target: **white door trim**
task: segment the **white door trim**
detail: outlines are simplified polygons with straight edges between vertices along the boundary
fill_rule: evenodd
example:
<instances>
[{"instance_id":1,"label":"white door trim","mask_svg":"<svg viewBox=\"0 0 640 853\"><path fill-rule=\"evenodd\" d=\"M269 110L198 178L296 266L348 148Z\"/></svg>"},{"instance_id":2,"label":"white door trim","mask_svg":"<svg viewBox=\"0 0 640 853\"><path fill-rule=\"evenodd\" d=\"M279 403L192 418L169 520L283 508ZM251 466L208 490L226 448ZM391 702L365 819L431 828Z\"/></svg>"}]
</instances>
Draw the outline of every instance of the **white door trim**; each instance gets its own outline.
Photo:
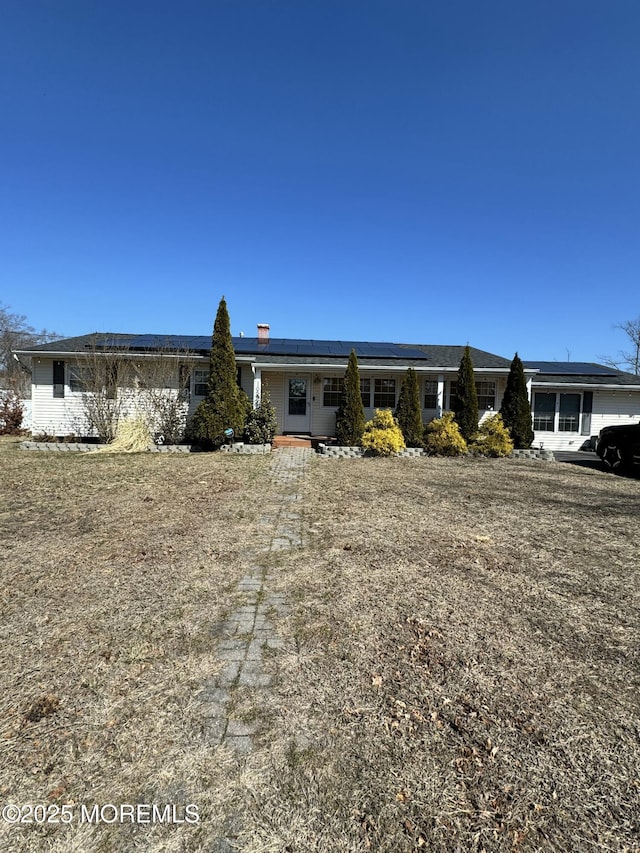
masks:
<instances>
[{"instance_id":1,"label":"white door trim","mask_svg":"<svg viewBox=\"0 0 640 853\"><path fill-rule=\"evenodd\" d=\"M311 395L312 379L311 375L302 372L294 374L285 374L284 379L284 427L283 432L296 433L311 433ZM305 414L290 414L290 401L289 397L291 380L297 380L306 381Z\"/></svg>"}]
</instances>

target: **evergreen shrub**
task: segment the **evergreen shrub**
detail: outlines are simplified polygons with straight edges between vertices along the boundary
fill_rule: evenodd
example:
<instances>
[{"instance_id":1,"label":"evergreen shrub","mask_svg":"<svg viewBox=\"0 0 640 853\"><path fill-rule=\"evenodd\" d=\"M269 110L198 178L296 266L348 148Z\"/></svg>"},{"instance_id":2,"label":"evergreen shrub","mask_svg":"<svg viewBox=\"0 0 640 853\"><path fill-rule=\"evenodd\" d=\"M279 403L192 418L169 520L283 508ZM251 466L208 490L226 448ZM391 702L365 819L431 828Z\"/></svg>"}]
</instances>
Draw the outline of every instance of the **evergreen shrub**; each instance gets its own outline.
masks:
<instances>
[{"instance_id":1,"label":"evergreen shrub","mask_svg":"<svg viewBox=\"0 0 640 853\"><path fill-rule=\"evenodd\" d=\"M250 406L247 396L237 384L237 370L230 329L230 321L224 297L220 301L215 321L211 347L207 397L201 402L187 425L186 437L206 450L218 449L225 442L224 431L229 428L233 429L236 438L244 434L245 420Z\"/></svg>"},{"instance_id":2,"label":"evergreen shrub","mask_svg":"<svg viewBox=\"0 0 640 853\"><path fill-rule=\"evenodd\" d=\"M249 412L245 426L244 435L244 439L250 444L264 444L271 443L277 431L277 421L275 408L271 402L268 388L263 384L259 405L254 409Z\"/></svg>"},{"instance_id":3,"label":"evergreen shrub","mask_svg":"<svg viewBox=\"0 0 640 853\"><path fill-rule=\"evenodd\" d=\"M422 413L420 399L419 384L416 371L409 367L402 383L395 415L407 446L412 447L422 447L424 426L422 419Z\"/></svg>"},{"instance_id":4,"label":"evergreen shrub","mask_svg":"<svg viewBox=\"0 0 640 853\"><path fill-rule=\"evenodd\" d=\"M512 362L500 410L505 426L509 429L515 448L530 448L534 439L534 432L532 426L532 415L526 385L526 380L522 363L517 352Z\"/></svg>"},{"instance_id":5,"label":"evergreen shrub","mask_svg":"<svg viewBox=\"0 0 640 853\"><path fill-rule=\"evenodd\" d=\"M381 456L390 456L404 449L406 445L400 428L391 411L387 409L376 409L372 420L366 423L362 437L362 446L374 455Z\"/></svg>"},{"instance_id":6,"label":"evergreen shrub","mask_svg":"<svg viewBox=\"0 0 640 853\"><path fill-rule=\"evenodd\" d=\"M341 404L336 413L336 441L339 446L361 446L363 434L365 427L365 422L360 385L359 371L356 353L353 349L350 354L344 381L344 387Z\"/></svg>"},{"instance_id":7,"label":"evergreen shrub","mask_svg":"<svg viewBox=\"0 0 640 853\"><path fill-rule=\"evenodd\" d=\"M514 448L514 444L500 414L496 413L482 422L479 427L478 432L470 446L471 451L475 454L492 457L505 457L510 455Z\"/></svg>"},{"instance_id":8,"label":"evergreen shrub","mask_svg":"<svg viewBox=\"0 0 640 853\"><path fill-rule=\"evenodd\" d=\"M441 418L433 419L426 427L424 433L424 446L428 453L436 455L449 456L458 456L467 453L467 443L461 433L453 412L444 412Z\"/></svg>"},{"instance_id":9,"label":"evergreen shrub","mask_svg":"<svg viewBox=\"0 0 640 853\"><path fill-rule=\"evenodd\" d=\"M457 379L457 388L453 408L457 424L464 439L468 442L477 432L479 415L478 408L477 392L473 367L469 346L467 345L462 356Z\"/></svg>"}]
</instances>

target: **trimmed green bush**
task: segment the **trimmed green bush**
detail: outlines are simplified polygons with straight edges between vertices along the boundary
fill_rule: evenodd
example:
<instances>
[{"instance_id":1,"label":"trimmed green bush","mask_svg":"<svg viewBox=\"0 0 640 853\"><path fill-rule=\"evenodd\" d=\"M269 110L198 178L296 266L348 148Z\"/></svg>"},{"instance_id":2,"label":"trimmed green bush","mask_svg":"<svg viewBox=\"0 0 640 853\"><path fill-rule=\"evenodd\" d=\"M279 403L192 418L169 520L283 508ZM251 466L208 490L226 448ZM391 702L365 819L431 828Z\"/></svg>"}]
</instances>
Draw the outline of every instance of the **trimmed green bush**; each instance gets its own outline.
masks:
<instances>
[{"instance_id":1,"label":"trimmed green bush","mask_svg":"<svg viewBox=\"0 0 640 853\"><path fill-rule=\"evenodd\" d=\"M510 455L514 448L514 444L500 414L496 413L482 422L479 427L478 432L470 446L471 452L480 455L492 457L505 457Z\"/></svg>"},{"instance_id":2,"label":"trimmed green bush","mask_svg":"<svg viewBox=\"0 0 640 853\"><path fill-rule=\"evenodd\" d=\"M465 348L458 372L457 385L455 399L452 406L456 420L463 438L468 442L477 432L479 416L477 394L473 366L468 344Z\"/></svg>"},{"instance_id":3,"label":"trimmed green bush","mask_svg":"<svg viewBox=\"0 0 640 853\"><path fill-rule=\"evenodd\" d=\"M277 421L275 408L271 402L267 385L263 383L261 396L259 404L256 408L251 410L248 415L245 427L244 434L245 441L251 444L264 444L271 443L277 431Z\"/></svg>"},{"instance_id":4,"label":"trimmed green bush","mask_svg":"<svg viewBox=\"0 0 640 853\"><path fill-rule=\"evenodd\" d=\"M534 432L532 426L532 415L526 385L526 380L522 363L517 352L512 362L500 411L505 426L509 429L515 448L530 448L534 439Z\"/></svg>"},{"instance_id":5,"label":"trimmed green bush","mask_svg":"<svg viewBox=\"0 0 640 853\"><path fill-rule=\"evenodd\" d=\"M422 447L424 426L422 419L419 386L417 375L413 368L408 368L402 383L395 415L403 435L407 447Z\"/></svg>"},{"instance_id":6,"label":"trimmed green bush","mask_svg":"<svg viewBox=\"0 0 640 853\"><path fill-rule=\"evenodd\" d=\"M344 381L344 388L341 404L336 413L336 441L339 446L361 446L365 425L364 410L361 397L359 371L356 353L352 349L349 359Z\"/></svg>"},{"instance_id":7,"label":"trimmed green bush","mask_svg":"<svg viewBox=\"0 0 640 853\"><path fill-rule=\"evenodd\" d=\"M428 453L436 455L449 456L458 456L467 453L467 444L455 419L454 412L444 412L441 418L434 419L425 427L424 436L424 446Z\"/></svg>"},{"instance_id":8,"label":"trimmed green bush","mask_svg":"<svg viewBox=\"0 0 640 853\"><path fill-rule=\"evenodd\" d=\"M406 447L399 425L389 409L375 409L373 420L366 422L362 439L362 446L374 455L383 456L390 456Z\"/></svg>"}]
</instances>

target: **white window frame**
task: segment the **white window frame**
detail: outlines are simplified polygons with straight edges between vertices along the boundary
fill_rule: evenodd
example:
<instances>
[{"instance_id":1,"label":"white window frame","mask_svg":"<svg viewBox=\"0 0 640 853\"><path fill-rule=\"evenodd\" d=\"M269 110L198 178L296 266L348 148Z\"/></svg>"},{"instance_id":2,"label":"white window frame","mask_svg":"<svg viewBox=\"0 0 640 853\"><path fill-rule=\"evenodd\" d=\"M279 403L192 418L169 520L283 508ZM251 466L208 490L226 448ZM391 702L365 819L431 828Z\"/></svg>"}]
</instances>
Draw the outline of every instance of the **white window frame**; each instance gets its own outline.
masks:
<instances>
[{"instance_id":1,"label":"white window frame","mask_svg":"<svg viewBox=\"0 0 640 853\"><path fill-rule=\"evenodd\" d=\"M326 395L329 394L333 395L338 394L338 398L340 399L344 390L344 377L336 376L328 376L322 378L322 407L334 409L339 407L340 403L335 404L330 404L326 402ZM334 387L327 388L327 383L329 383Z\"/></svg>"},{"instance_id":2,"label":"white window frame","mask_svg":"<svg viewBox=\"0 0 640 853\"><path fill-rule=\"evenodd\" d=\"M197 391L198 386L208 386L209 369L194 368L192 372L193 382L193 394L195 398L204 399L207 395L208 390L203 394L199 394ZM198 380L198 375L205 377L204 381Z\"/></svg>"},{"instance_id":3,"label":"white window frame","mask_svg":"<svg viewBox=\"0 0 640 853\"><path fill-rule=\"evenodd\" d=\"M476 391L478 399L478 407L480 412L493 411L495 410L497 395L497 382L492 379L478 378L475 383L476 385ZM489 386L493 386L493 401L492 405L485 407L480 405L480 399L481 397L485 398L492 395L490 394L480 393L479 385Z\"/></svg>"},{"instance_id":4,"label":"white window frame","mask_svg":"<svg viewBox=\"0 0 640 853\"><path fill-rule=\"evenodd\" d=\"M425 377L423 387L422 408L428 411L435 411L438 407L438 378ZM428 394L435 398L435 404L432 406L428 406L426 398ZM427 392L427 386L429 385L433 386L433 392Z\"/></svg>"},{"instance_id":5,"label":"white window frame","mask_svg":"<svg viewBox=\"0 0 640 853\"><path fill-rule=\"evenodd\" d=\"M371 378L367 376L363 377L361 375L360 380L360 389L363 408L367 409L372 408L371 404L371 400L372 388ZM363 383L367 383L368 390L366 391L363 390ZM365 396L369 399L365 402Z\"/></svg>"},{"instance_id":6,"label":"white window frame","mask_svg":"<svg viewBox=\"0 0 640 853\"><path fill-rule=\"evenodd\" d=\"M90 365L76 364L67 364L67 384L71 393L78 394L87 393L87 383L90 389L93 383L93 369ZM88 382L82 379L83 376L88 377Z\"/></svg>"},{"instance_id":7,"label":"white window frame","mask_svg":"<svg viewBox=\"0 0 640 853\"><path fill-rule=\"evenodd\" d=\"M532 416L533 428L535 432L560 434L565 435L582 435L582 421L584 410L584 392L574 390L568 391L550 390L546 391L538 389L533 390L532 409ZM535 423L536 419L535 400L536 394L540 394L555 395L555 404L552 430L536 428ZM575 396L579 397L579 408L576 414L576 428L570 430L564 429L560 430L560 398L567 395Z\"/></svg>"},{"instance_id":8,"label":"white window frame","mask_svg":"<svg viewBox=\"0 0 640 853\"><path fill-rule=\"evenodd\" d=\"M397 403L398 384L395 377L386 377L374 377L373 390L373 404L374 408L383 409L394 409ZM393 394L393 404L388 403L380 404L376 402L376 396L389 395ZM386 382L393 383L393 392L390 391L377 390L375 386Z\"/></svg>"}]
</instances>

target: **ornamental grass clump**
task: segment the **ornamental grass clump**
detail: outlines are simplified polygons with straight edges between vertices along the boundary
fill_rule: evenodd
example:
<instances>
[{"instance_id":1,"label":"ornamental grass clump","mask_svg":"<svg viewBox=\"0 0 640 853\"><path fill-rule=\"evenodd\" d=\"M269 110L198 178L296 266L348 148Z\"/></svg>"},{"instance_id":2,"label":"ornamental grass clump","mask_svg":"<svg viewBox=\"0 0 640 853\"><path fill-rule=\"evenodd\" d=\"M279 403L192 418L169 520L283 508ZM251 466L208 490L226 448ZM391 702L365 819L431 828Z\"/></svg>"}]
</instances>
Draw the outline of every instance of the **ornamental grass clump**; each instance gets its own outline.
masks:
<instances>
[{"instance_id":1,"label":"ornamental grass clump","mask_svg":"<svg viewBox=\"0 0 640 853\"><path fill-rule=\"evenodd\" d=\"M469 448L474 454L492 457L505 457L511 455L514 448L514 443L511 438L510 433L504 423L501 415L497 413L481 423L478 432Z\"/></svg>"},{"instance_id":2,"label":"ornamental grass clump","mask_svg":"<svg viewBox=\"0 0 640 853\"><path fill-rule=\"evenodd\" d=\"M150 450L154 443L146 417L141 416L131 418L122 418L118 423L115 436L112 442L105 446L100 448L99 452L121 452L130 453L141 452Z\"/></svg>"},{"instance_id":3,"label":"ornamental grass clump","mask_svg":"<svg viewBox=\"0 0 640 853\"><path fill-rule=\"evenodd\" d=\"M432 420L425 428L424 439L424 446L429 454L447 456L458 456L466 454L468 449L467 444L461 433L453 412L444 412L441 418Z\"/></svg>"},{"instance_id":4,"label":"ornamental grass clump","mask_svg":"<svg viewBox=\"0 0 640 853\"><path fill-rule=\"evenodd\" d=\"M376 409L372 420L366 423L362 439L362 447L373 455L380 456L390 456L404 449L405 444L401 429L391 411L386 409L381 410Z\"/></svg>"}]
</instances>

